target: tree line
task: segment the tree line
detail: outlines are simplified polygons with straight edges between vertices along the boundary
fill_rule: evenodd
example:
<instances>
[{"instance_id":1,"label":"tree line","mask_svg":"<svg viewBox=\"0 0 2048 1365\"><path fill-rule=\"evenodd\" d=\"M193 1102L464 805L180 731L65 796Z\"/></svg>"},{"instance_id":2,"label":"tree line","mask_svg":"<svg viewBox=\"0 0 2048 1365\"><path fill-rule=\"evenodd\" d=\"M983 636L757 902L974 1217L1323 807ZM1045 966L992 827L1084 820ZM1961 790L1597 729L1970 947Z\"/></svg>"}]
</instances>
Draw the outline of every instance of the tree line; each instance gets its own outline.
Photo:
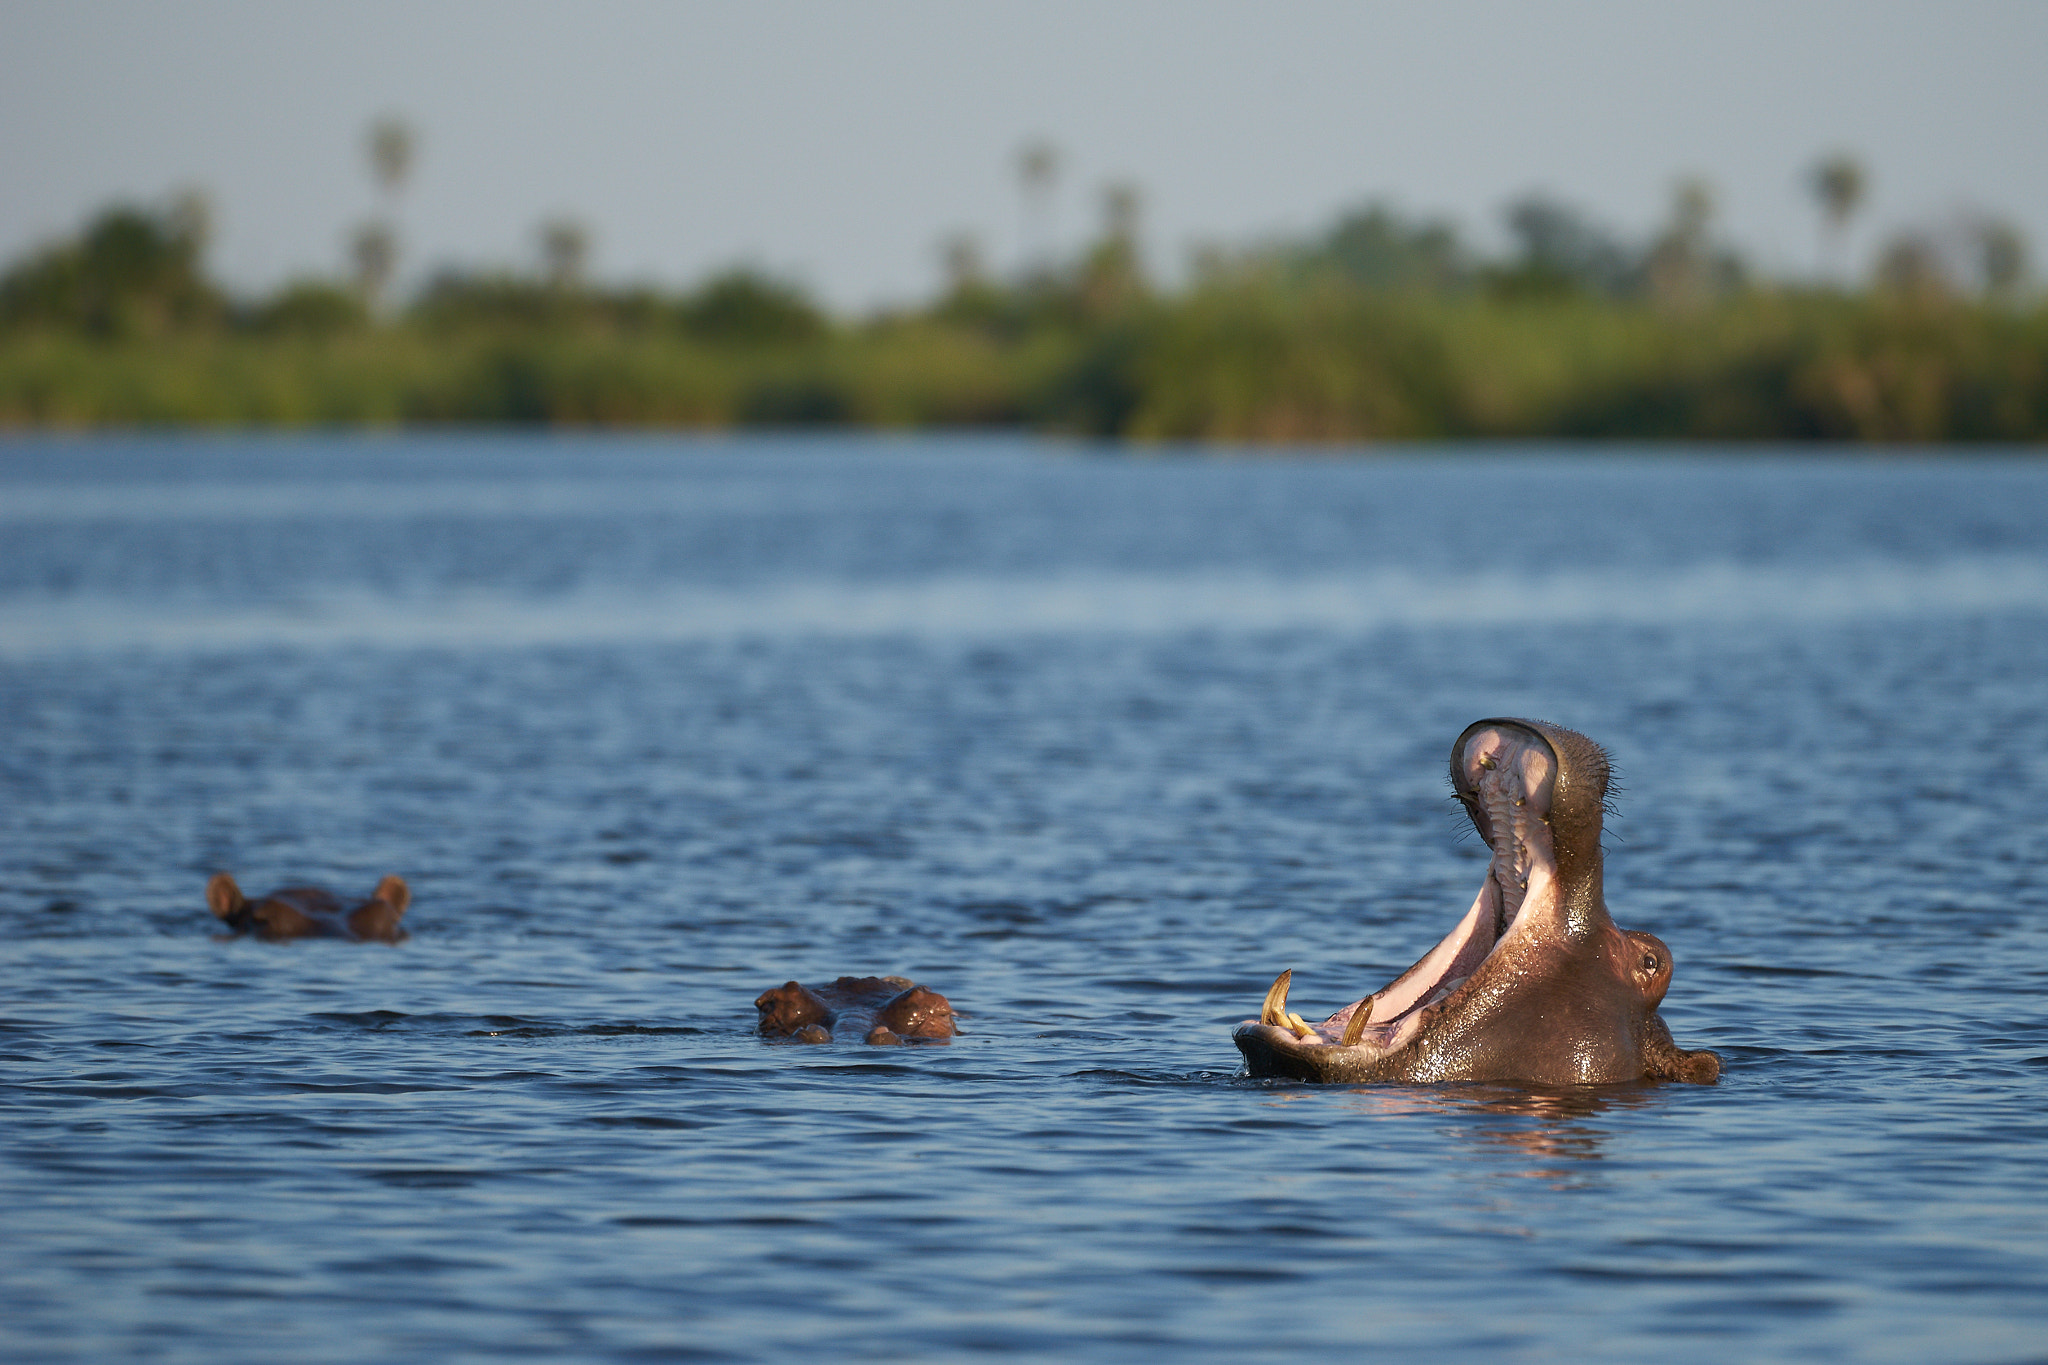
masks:
<instances>
[{"instance_id":1,"label":"tree line","mask_svg":"<svg viewBox=\"0 0 2048 1365\"><path fill-rule=\"evenodd\" d=\"M1868 279L1846 283L1841 244L1863 197L1864 173L1850 157L1823 158L1810 178L1831 270L1808 282L1764 279L1715 233L1712 193L1699 181L1679 184L1664 224L1632 241L1554 198L1529 196L1507 210L1508 250L1490 255L1469 245L1454 224L1368 203L1310 237L1200 253L1183 283L1165 289L1144 268L1135 188L1111 186L1094 239L1064 258L1042 241L1020 270L991 272L971 238L948 239L943 287L926 303L851 318L834 316L797 283L749 268L721 271L685 290L603 286L586 279L589 234L567 219L542 225L533 269L436 272L400 301L390 295L399 250L393 208L414 156L409 132L388 120L372 130L369 152L384 207L350 237L350 277L296 280L263 297L236 297L207 274L204 201L108 207L71 238L35 249L0 271L0 424L12 426L507 423L712 427L751 425L1004 426L1153 440L1346 441L1481 437L2040 441L2048 432L2048 311L2028 289L2025 241L2008 225L1979 215L1892 239ZM1026 205L1042 221L1057 154L1035 143L1018 158Z\"/></svg>"}]
</instances>

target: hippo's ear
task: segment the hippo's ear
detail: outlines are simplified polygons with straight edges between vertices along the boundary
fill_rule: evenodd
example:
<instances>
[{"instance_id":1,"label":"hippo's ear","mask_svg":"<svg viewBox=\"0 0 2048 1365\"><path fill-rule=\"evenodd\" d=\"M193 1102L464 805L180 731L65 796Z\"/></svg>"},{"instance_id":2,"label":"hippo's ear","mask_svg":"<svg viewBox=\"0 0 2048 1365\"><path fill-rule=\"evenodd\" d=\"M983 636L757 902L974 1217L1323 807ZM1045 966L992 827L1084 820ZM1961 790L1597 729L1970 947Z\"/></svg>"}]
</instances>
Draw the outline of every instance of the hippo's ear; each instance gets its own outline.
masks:
<instances>
[{"instance_id":1,"label":"hippo's ear","mask_svg":"<svg viewBox=\"0 0 2048 1365\"><path fill-rule=\"evenodd\" d=\"M900 1036L933 1037L952 1037L958 1032L950 1003L939 993L918 985L914 985L892 998L878 1010L874 1020L877 1030Z\"/></svg>"},{"instance_id":2,"label":"hippo's ear","mask_svg":"<svg viewBox=\"0 0 2048 1365\"><path fill-rule=\"evenodd\" d=\"M206 893L208 903L213 913L220 919L227 920L244 906L245 900L232 876L225 872L218 872L209 880Z\"/></svg>"},{"instance_id":3,"label":"hippo's ear","mask_svg":"<svg viewBox=\"0 0 2048 1365\"><path fill-rule=\"evenodd\" d=\"M402 916L409 906L410 898L409 887L402 877L394 874L385 876L378 884L373 898L390 904L397 913L394 917Z\"/></svg>"},{"instance_id":4,"label":"hippo's ear","mask_svg":"<svg viewBox=\"0 0 2048 1365\"><path fill-rule=\"evenodd\" d=\"M391 903L380 896L372 899L354 910L348 917L349 931L356 939L396 944L408 936L399 926L400 911Z\"/></svg>"}]
</instances>

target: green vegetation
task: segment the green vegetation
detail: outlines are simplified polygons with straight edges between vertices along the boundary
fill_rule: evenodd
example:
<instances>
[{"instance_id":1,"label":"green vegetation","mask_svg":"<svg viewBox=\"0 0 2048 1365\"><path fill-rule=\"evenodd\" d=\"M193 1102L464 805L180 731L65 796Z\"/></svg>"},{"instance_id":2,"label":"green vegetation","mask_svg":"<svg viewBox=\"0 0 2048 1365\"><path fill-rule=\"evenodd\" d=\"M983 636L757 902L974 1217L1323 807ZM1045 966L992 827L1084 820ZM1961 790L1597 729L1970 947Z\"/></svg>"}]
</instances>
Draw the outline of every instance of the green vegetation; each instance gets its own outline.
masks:
<instances>
[{"instance_id":1,"label":"green vegetation","mask_svg":"<svg viewBox=\"0 0 2048 1365\"><path fill-rule=\"evenodd\" d=\"M1147 281L1136 244L1136 191L1111 191L1102 236L1075 261L1041 260L1021 279L990 279L968 240L948 245L949 287L927 306L858 319L833 318L798 287L753 271L727 271L683 293L595 287L583 279L587 235L565 219L545 225L534 273L441 274L400 306L385 301L397 239L387 222L363 230L355 281L297 280L265 299L234 299L204 273L205 215L194 201L161 212L121 206L0 272L0 427L502 423L722 427L743 425L1008 426L1151 439L1338 441L1456 437L1592 437L2038 441L2048 435L2048 307L2022 297L2024 243L2000 223L1894 242L1865 290L1762 282L1711 236L1712 197L1698 184L1680 187L1668 226L1647 244L1623 242L1557 202L1532 198L1509 211L1512 250L1496 260L1474 254L1451 226L1368 206L1314 239L1204 256L1186 286L1164 292ZM1815 173L1832 258L1862 191L1852 164L1837 159ZM386 129L381 184L395 189L410 145ZM1053 165L1042 152L1021 168L1041 196Z\"/></svg>"}]
</instances>

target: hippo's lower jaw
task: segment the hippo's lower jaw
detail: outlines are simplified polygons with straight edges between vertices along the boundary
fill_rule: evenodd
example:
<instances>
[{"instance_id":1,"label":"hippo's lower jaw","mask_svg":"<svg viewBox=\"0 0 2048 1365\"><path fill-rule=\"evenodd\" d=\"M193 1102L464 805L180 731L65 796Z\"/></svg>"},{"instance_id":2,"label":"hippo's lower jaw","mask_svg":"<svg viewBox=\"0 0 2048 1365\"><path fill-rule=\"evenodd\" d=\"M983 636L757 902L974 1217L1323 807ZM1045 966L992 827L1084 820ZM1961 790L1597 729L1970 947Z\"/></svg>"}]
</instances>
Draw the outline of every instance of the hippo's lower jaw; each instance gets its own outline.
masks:
<instances>
[{"instance_id":1,"label":"hippo's lower jaw","mask_svg":"<svg viewBox=\"0 0 2048 1365\"><path fill-rule=\"evenodd\" d=\"M1719 1076L1718 1057L1679 1050L1655 1010L1670 982L1671 958L1659 939L1615 928L1601 898L1598 839L1607 783L1606 755L1581 735L1537 722L1485 721L1468 728L1452 752L1453 787L1494 855L1479 894L1452 932L1397 980L1315 1024L1286 1009L1292 971L1282 973L1269 990L1259 1019L1239 1024L1232 1035L1250 1074L1322 1082L1491 1080L1575 1084L1666 1078L1708 1083Z\"/></svg>"},{"instance_id":2,"label":"hippo's lower jaw","mask_svg":"<svg viewBox=\"0 0 2048 1365\"><path fill-rule=\"evenodd\" d=\"M1282 1076L1322 1083L1392 1079L1428 1081L1464 1078L1428 1066L1415 1047L1428 1025L1463 991L1522 917L1507 915L1507 933L1496 931L1504 911L1500 888L1491 871L1474 904L1455 929L1420 962L1390 985L1339 1010L1320 1023L1310 1023L1286 1008L1292 970L1282 972L1268 992L1259 1020L1241 1023L1232 1034L1252 1076ZM1555 894L1554 878L1534 879L1539 891Z\"/></svg>"}]
</instances>

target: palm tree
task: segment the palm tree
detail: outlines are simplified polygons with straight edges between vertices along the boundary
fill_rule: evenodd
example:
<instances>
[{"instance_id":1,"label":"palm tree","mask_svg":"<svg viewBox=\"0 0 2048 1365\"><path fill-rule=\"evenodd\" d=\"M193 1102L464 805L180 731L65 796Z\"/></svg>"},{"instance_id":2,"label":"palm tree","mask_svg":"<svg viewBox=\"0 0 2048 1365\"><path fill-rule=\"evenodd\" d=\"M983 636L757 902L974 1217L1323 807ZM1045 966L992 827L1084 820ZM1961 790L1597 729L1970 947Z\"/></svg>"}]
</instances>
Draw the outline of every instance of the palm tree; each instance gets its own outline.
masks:
<instances>
[{"instance_id":1,"label":"palm tree","mask_svg":"<svg viewBox=\"0 0 2048 1365\"><path fill-rule=\"evenodd\" d=\"M1809 172L1808 185L1821 206L1823 225L1823 273L1839 277L1842 271L1848 221L1862 202L1867 187L1865 173L1858 160L1844 151L1821 158Z\"/></svg>"},{"instance_id":2,"label":"palm tree","mask_svg":"<svg viewBox=\"0 0 2048 1365\"><path fill-rule=\"evenodd\" d=\"M1712 255L1710 229L1715 207L1712 186L1696 176L1683 179L1674 187L1670 225L1652 246L1644 262L1645 280L1651 296L1664 305L1682 307L1697 304L1712 284Z\"/></svg>"},{"instance_id":3,"label":"palm tree","mask_svg":"<svg viewBox=\"0 0 2048 1365\"><path fill-rule=\"evenodd\" d=\"M196 187L187 187L173 196L166 219L174 235L189 244L195 256L202 255L212 239L215 217L211 200L206 192Z\"/></svg>"},{"instance_id":4,"label":"palm tree","mask_svg":"<svg viewBox=\"0 0 2048 1365\"><path fill-rule=\"evenodd\" d=\"M964 230L950 233L941 239L937 248L945 278L947 296L956 297L982 286L986 275L980 241L973 233Z\"/></svg>"},{"instance_id":5,"label":"palm tree","mask_svg":"<svg viewBox=\"0 0 2048 1365\"><path fill-rule=\"evenodd\" d=\"M1023 145L1017 155L1017 167L1024 205L1024 240L1026 273L1036 273L1049 268L1051 253L1051 219L1052 199L1060 167L1060 155L1056 147L1046 139L1036 138Z\"/></svg>"},{"instance_id":6,"label":"palm tree","mask_svg":"<svg viewBox=\"0 0 2048 1365\"><path fill-rule=\"evenodd\" d=\"M2010 297L2025 278L2027 269L2027 242L2019 229L2005 219L1986 217L1973 224L1978 268L1985 292L1996 299Z\"/></svg>"},{"instance_id":7,"label":"palm tree","mask_svg":"<svg viewBox=\"0 0 2048 1365\"><path fill-rule=\"evenodd\" d=\"M387 115L372 123L367 140L367 151L374 179L387 198L394 198L403 185L414 157L415 139L411 128L402 119Z\"/></svg>"},{"instance_id":8,"label":"palm tree","mask_svg":"<svg viewBox=\"0 0 2048 1365\"><path fill-rule=\"evenodd\" d=\"M359 289L365 303L373 312L377 309L396 265L397 247L395 236L387 223L373 220L360 226L351 237L350 250Z\"/></svg>"},{"instance_id":9,"label":"palm tree","mask_svg":"<svg viewBox=\"0 0 2048 1365\"><path fill-rule=\"evenodd\" d=\"M1118 181L1105 186L1103 192L1105 235L1112 240L1134 246L1142 203L1142 193L1134 183L1127 181Z\"/></svg>"},{"instance_id":10,"label":"palm tree","mask_svg":"<svg viewBox=\"0 0 2048 1365\"><path fill-rule=\"evenodd\" d=\"M580 287L590 247L590 233L581 223L565 217L556 217L540 224L539 235L544 275L551 287L561 292L570 292Z\"/></svg>"},{"instance_id":11,"label":"palm tree","mask_svg":"<svg viewBox=\"0 0 2048 1365\"><path fill-rule=\"evenodd\" d=\"M371 174L384 200L384 210L356 231L350 245L359 285L367 305L375 312L396 270L399 256L399 236L395 223L395 204L415 158L416 140L408 124L396 116L387 115L372 122L367 134L365 148Z\"/></svg>"},{"instance_id":12,"label":"palm tree","mask_svg":"<svg viewBox=\"0 0 2048 1365\"><path fill-rule=\"evenodd\" d=\"M1102 190L1103 235L1087 255L1082 282L1086 301L1096 313L1106 315L1125 307L1143 294L1145 287L1138 250L1138 235L1143 193L1130 180L1108 183Z\"/></svg>"}]
</instances>

